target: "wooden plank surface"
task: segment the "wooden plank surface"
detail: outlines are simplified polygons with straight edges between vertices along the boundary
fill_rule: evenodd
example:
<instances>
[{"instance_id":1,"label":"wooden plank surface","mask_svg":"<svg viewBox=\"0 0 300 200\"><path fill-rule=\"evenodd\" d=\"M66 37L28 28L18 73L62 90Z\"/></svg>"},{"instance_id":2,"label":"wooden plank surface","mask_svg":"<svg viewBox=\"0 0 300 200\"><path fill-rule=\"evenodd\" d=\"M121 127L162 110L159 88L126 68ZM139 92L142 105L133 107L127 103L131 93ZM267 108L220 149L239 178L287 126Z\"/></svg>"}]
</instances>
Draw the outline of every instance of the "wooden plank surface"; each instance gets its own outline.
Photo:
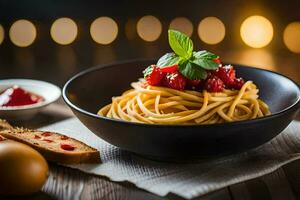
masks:
<instances>
[{"instance_id":1,"label":"wooden plank surface","mask_svg":"<svg viewBox=\"0 0 300 200\"><path fill-rule=\"evenodd\" d=\"M133 185L129 183L117 183L109 181L107 178L86 174L77 170L71 169L54 164L50 164L50 171L48 180L41 192L25 197L13 197L15 198L0 197L0 200L9 199L40 199L44 200L57 199L80 199L87 200L100 199L115 200L124 199L133 200L137 199L150 200L160 200L164 199L175 200L180 200L183 199L173 194L169 194L164 198L158 196L137 188ZM272 173L259 178L236 184L218 191L194 199L197 200L237 200L241 199L246 200L251 200L262 199L266 200L270 199L274 200L287 199L300 199L300 161L296 161ZM16 123L15 125L20 125L33 128L55 122L72 116L71 112L65 106L54 104L36 117L39 120L34 120L34 123L30 122L20 124ZM53 118L53 111L57 112Z\"/></svg>"},{"instance_id":2,"label":"wooden plank surface","mask_svg":"<svg viewBox=\"0 0 300 200\"><path fill-rule=\"evenodd\" d=\"M86 174L77 170L67 168L53 164L52 164L49 178L42 191L47 194L51 197L61 199L84 199L90 200L98 199L117 200L121 199L136 200L144 199L142 200L164 200L162 199L182 200L183 198L170 194L165 198L155 195L143 190L137 188L133 185L129 183L117 183L109 181L107 178L96 176ZM232 200L227 188L226 188L195 199L204 200Z\"/></svg>"},{"instance_id":3,"label":"wooden plank surface","mask_svg":"<svg viewBox=\"0 0 300 200\"><path fill-rule=\"evenodd\" d=\"M261 178L262 180L266 185L268 190L271 197L271 199L276 200L288 199L293 200L295 199L294 195L290 186L290 184L285 175L285 171L281 168L267 176L264 176Z\"/></svg>"},{"instance_id":4,"label":"wooden plank surface","mask_svg":"<svg viewBox=\"0 0 300 200\"><path fill-rule=\"evenodd\" d=\"M300 199L300 160L297 160L283 167L283 169L285 173L286 178L290 184L291 189L294 195L295 199Z\"/></svg>"},{"instance_id":5,"label":"wooden plank surface","mask_svg":"<svg viewBox=\"0 0 300 200\"><path fill-rule=\"evenodd\" d=\"M112 182L105 178L86 174L77 170L67 168L53 164L52 163L51 168L50 176L46 184L43 189L44 197L46 193L50 197L54 199L105 199L109 200L128 199L136 200L140 199L149 200L160 200L164 199L175 200L181 200L183 199L170 193L165 199L135 187L129 183L118 183ZM246 200L254 200L258 199L271 200L279 200L284 199L293 200L299 197L294 194L294 189L299 195L300 191L299 185L300 175L299 171L300 167L300 161L293 163L294 166L282 168L272 173L259 178L240 183L195 199L196 200L237 200L241 199ZM293 177L294 182L290 182L289 178ZM286 176L288 170L292 173ZM296 182L296 186L292 184ZM293 168L287 170L286 168Z\"/></svg>"}]
</instances>

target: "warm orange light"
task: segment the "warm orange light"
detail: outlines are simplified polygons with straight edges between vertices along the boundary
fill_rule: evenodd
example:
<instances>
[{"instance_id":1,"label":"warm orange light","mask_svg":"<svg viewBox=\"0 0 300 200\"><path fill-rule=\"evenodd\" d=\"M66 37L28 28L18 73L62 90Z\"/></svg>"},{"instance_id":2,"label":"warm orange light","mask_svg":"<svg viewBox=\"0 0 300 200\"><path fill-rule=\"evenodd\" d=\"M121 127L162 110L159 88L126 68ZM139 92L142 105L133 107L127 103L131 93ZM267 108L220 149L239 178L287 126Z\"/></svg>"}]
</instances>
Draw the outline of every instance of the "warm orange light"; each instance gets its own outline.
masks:
<instances>
[{"instance_id":1,"label":"warm orange light","mask_svg":"<svg viewBox=\"0 0 300 200\"><path fill-rule=\"evenodd\" d=\"M36 37L37 33L34 24L27 20L23 19L22 19L13 23L9 31L9 36L12 42L17 46L22 47L26 47L32 44L34 41Z\"/></svg>"},{"instance_id":2,"label":"warm orange light","mask_svg":"<svg viewBox=\"0 0 300 200\"><path fill-rule=\"evenodd\" d=\"M198 34L201 40L206 43L209 44L215 44L219 43L224 39L225 35L225 26L221 20L215 17L206 17L199 23L198 28Z\"/></svg>"},{"instance_id":3,"label":"warm orange light","mask_svg":"<svg viewBox=\"0 0 300 200\"><path fill-rule=\"evenodd\" d=\"M192 22L188 19L184 17L178 17L174 19L173 19L170 24L170 29L178 30L179 31L184 33L189 36L191 36L193 32L193 26Z\"/></svg>"},{"instance_id":4,"label":"warm orange light","mask_svg":"<svg viewBox=\"0 0 300 200\"><path fill-rule=\"evenodd\" d=\"M254 49L250 48L252 49L247 49L238 51L238 53L231 53L229 57L234 62L251 66L253 66L265 69L276 71L274 56L268 51L265 49Z\"/></svg>"},{"instance_id":5,"label":"warm orange light","mask_svg":"<svg viewBox=\"0 0 300 200\"><path fill-rule=\"evenodd\" d=\"M260 48L265 46L269 44L271 41L273 37L273 27L270 21L264 17L260 16L251 16L246 19L242 24L240 29L240 33L243 41L249 46L255 48Z\"/></svg>"},{"instance_id":6,"label":"warm orange light","mask_svg":"<svg viewBox=\"0 0 300 200\"><path fill-rule=\"evenodd\" d=\"M289 50L295 53L300 53L300 22L292 22L285 28L283 38L285 44Z\"/></svg>"},{"instance_id":7,"label":"warm orange light","mask_svg":"<svg viewBox=\"0 0 300 200\"><path fill-rule=\"evenodd\" d=\"M162 25L158 18L154 17L155 16L147 15L149 16L145 16L140 19L137 24L137 32L140 37L144 40L150 42L157 40L161 34L162 30Z\"/></svg>"},{"instance_id":8,"label":"warm orange light","mask_svg":"<svg viewBox=\"0 0 300 200\"><path fill-rule=\"evenodd\" d=\"M90 33L93 40L97 43L106 45L112 43L116 38L118 34L118 26L116 22L111 18L107 17L100 17L98 18L92 22L90 29Z\"/></svg>"},{"instance_id":9,"label":"warm orange light","mask_svg":"<svg viewBox=\"0 0 300 200\"><path fill-rule=\"evenodd\" d=\"M2 25L0 23L0 44L3 42L5 35L4 29Z\"/></svg>"},{"instance_id":10,"label":"warm orange light","mask_svg":"<svg viewBox=\"0 0 300 200\"><path fill-rule=\"evenodd\" d=\"M78 33L78 29L76 24L72 19L68 18L60 18L56 20L55 20L51 27L50 32L50 34L53 40L57 43L63 45L67 45L72 43L76 38Z\"/></svg>"}]
</instances>

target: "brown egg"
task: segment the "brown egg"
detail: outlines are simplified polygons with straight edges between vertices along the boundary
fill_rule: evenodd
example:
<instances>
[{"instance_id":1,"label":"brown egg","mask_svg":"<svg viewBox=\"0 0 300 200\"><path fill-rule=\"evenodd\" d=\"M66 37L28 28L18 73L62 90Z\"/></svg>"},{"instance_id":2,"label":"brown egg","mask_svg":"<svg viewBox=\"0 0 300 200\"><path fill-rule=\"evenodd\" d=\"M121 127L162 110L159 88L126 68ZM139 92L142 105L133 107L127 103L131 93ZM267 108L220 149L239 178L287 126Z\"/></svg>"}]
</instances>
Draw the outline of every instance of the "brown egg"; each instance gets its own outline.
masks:
<instances>
[{"instance_id":1,"label":"brown egg","mask_svg":"<svg viewBox=\"0 0 300 200\"><path fill-rule=\"evenodd\" d=\"M15 141L7 140L0 141L0 195L24 195L33 193L39 191L42 187L47 179L48 175L48 165L45 159L35 150L28 146Z\"/></svg>"}]
</instances>

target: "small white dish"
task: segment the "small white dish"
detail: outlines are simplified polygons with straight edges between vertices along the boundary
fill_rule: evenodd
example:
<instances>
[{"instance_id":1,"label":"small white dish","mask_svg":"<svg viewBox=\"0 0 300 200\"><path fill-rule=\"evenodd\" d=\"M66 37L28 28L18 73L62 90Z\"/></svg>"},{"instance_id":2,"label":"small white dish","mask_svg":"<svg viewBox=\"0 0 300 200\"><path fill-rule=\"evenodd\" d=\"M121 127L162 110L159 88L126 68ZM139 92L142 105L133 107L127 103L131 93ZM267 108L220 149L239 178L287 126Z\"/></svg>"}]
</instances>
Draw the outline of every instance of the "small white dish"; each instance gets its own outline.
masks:
<instances>
[{"instance_id":1,"label":"small white dish","mask_svg":"<svg viewBox=\"0 0 300 200\"><path fill-rule=\"evenodd\" d=\"M59 99L61 95L61 89L53 84L46 82L37 80L25 79L6 79L4 80L0 80L0 93L5 90L15 85L19 86L24 89L30 92L38 95L44 98L42 102L30 105L6 107L0 107L0 118L14 121L25 120L31 119L36 114L43 108Z\"/></svg>"}]
</instances>

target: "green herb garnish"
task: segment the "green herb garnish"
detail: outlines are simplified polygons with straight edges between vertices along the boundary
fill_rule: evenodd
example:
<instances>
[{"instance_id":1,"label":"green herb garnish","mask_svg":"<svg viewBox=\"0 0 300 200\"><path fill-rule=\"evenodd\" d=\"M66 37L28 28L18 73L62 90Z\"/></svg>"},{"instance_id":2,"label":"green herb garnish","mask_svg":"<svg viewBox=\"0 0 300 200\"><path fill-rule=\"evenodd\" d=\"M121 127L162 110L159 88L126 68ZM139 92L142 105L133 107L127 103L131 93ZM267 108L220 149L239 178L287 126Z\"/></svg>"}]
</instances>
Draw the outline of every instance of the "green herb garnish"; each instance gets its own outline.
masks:
<instances>
[{"instance_id":1,"label":"green herb garnish","mask_svg":"<svg viewBox=\"0 0 300 200\"><path fill-rule=\"evenodd\" d=\"M162 68L173 65L178 64L179 68L178 68L180 73L189 79L194 80L206 79L207 75L206 70L215 70L220 66L214 60L219 58L219 56L205 50L201 51L196 51L198 52L193 51L193 43L191 39L186 35L178 31L172 30L168 30L168 36L169 44L172 49L175 53L168 53L163 56L158 60L157 65L158 67ZM145 77L151 73L151 67L149 67L143 71Z\"/></svg>"}]
</instances>

